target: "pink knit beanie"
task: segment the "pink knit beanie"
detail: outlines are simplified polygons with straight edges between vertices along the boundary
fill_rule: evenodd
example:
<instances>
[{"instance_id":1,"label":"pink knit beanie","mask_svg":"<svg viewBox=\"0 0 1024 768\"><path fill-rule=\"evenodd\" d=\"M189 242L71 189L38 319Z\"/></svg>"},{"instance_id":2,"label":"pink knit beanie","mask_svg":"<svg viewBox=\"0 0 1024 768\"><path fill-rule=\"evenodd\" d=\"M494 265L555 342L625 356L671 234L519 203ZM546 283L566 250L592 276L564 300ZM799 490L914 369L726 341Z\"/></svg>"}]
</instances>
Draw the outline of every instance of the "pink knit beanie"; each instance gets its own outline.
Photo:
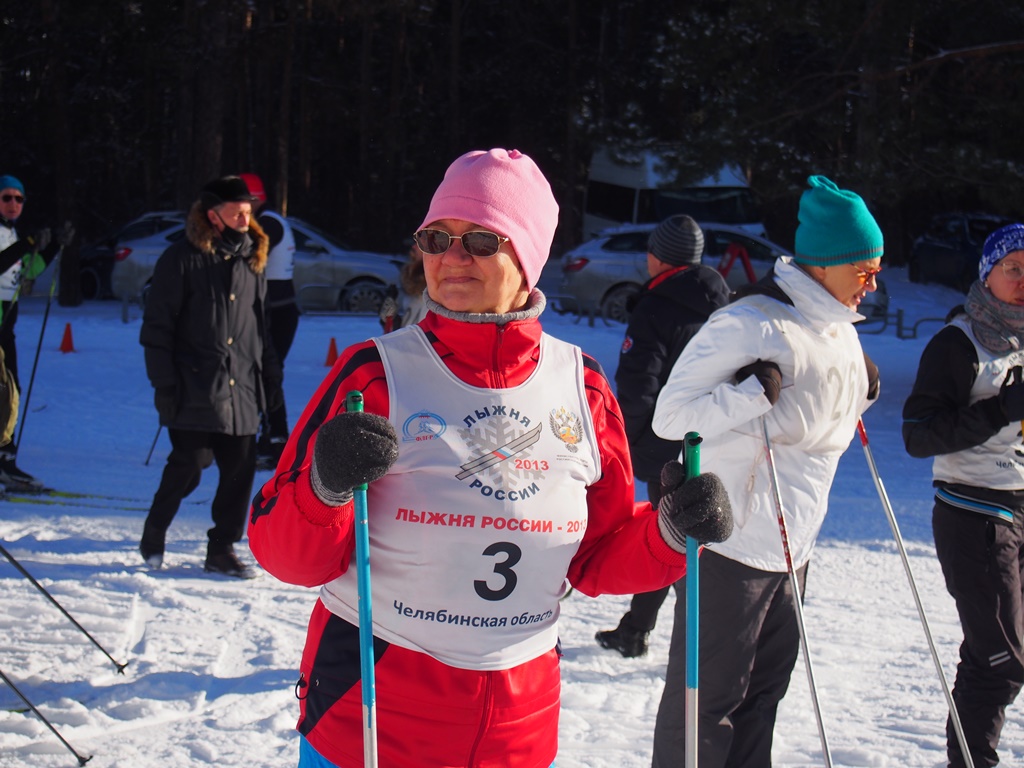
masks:
<instances>
[{"instance_id":1,"label":"pink knit beanie","mask_svg":"<svg viewBox=\"0 0 1024 768\"><path fill-rule=\"evenodd\" d=\"M461 156L452 163L434 194L427 214L419 229L444 219L464 220L509 238L518 258L530 290L536 285L549 254L558 218L558 207L548 182L532 159L518 150L492 149L488 151L471 151Z\"/></svg>"}]
</instances>

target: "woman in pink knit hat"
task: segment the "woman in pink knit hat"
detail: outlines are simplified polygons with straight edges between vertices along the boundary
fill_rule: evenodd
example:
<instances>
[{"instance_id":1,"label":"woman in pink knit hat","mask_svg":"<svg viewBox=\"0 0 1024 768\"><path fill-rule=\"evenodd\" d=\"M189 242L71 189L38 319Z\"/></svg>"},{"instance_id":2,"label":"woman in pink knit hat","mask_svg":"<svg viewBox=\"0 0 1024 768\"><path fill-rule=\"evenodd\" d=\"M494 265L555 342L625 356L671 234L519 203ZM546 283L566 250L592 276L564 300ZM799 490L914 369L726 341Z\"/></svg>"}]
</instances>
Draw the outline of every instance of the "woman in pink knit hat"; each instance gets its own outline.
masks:
<instances>
[{"instance_id":1,"label":"woman in pink knit hat","mask_svg":"<svg viewBox=\"0 0 1024 768\"><path fill-rule=\"evenodd\" d=\"M362 763L362 718L352 488L369 482L368 498L378 750L381 766L517 766L547 768L556 756L560 684L557 648L559 600L571 586L587 595L642 592L673 583L685 573L685 535L718 542L731 531L731 510L716 477L705 475L683 483L680 465L672 461L661 509L634 503L633 479L620 409L598 364L575 347L543 333L540 322L546 299L535 287L553 240L558 208L547 181L531 158L513 149L464 154L449 167L414 238L424 259L428 313L419 324L347 348L313 397L289 439L277 472L254 501L249 528L250 547L261 564L281 581L321 588L309 625L298 684L301 766L355 766ZM345 412L345 396L354 389L363 392L365 413Z\"/></svg>"}]
</instances>

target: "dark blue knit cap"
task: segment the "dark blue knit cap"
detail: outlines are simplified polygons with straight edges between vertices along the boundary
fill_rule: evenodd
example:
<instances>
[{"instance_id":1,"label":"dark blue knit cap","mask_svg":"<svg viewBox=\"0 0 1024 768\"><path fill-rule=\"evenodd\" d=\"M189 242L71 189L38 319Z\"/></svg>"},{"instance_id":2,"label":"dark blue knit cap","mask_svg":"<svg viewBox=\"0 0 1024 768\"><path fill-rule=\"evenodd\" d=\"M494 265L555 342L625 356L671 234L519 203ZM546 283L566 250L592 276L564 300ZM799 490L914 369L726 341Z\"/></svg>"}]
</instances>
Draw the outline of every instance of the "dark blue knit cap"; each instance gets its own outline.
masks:
<instances>
[{"instance_id":1,"label":"dark blue knit cap","mask_svg":"<svg viewBox=\"0 0 1024 768\"><path fill-rule=\"evenodd\" d=\"M1024 250L1024 224L1015 223L1001 227L988 236L984 244L979 266L979 276L982 281L986 279L996 264L1011 252Z\"/></svg>"}]
</instances>

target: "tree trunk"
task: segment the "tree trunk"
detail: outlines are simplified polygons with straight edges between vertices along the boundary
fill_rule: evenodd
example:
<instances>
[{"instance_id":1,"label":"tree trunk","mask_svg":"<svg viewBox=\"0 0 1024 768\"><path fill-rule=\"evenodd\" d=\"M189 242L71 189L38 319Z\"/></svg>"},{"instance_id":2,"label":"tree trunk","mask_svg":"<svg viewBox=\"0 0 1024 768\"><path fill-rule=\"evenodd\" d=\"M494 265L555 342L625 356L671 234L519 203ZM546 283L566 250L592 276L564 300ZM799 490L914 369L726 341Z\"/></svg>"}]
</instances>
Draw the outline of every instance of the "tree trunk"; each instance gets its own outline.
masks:
<instances>
[{"instance_id":1,"label":"tree trunk","mask_svg":"<svg viewBox=\"0 0 1024 768\"><path fill-rule=\"evenodd\" d=\"M54 184L56 195L56 208L50 219L50 226L60 226L63 222L76 220L73 179L74 175L69 113L67 107L67 80L65 62L68 58L59 10L59 0L41 0L40 7L44 24L48 31L49 48L46 55L46 73L43 80L42 98L54 173ZM77 242L62 252L59 268L60 280L59 303L63 306L76 306L82 303ZM50 290L48 286L39 286L40 290Z\"/></svg>"}]
</instances>

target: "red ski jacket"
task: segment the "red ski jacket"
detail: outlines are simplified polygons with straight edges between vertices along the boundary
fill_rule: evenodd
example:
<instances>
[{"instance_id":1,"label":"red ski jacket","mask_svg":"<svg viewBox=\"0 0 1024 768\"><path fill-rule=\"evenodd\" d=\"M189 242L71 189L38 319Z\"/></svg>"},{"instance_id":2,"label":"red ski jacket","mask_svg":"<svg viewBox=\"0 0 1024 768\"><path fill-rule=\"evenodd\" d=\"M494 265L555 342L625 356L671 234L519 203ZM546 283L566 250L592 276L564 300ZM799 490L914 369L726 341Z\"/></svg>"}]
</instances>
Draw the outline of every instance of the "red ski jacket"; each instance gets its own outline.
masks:
<instances>
[{"instance_id":1,"label":"red ski jacket","mask_svg":"<svg viewBox=\"0 0 1024 768\"><path fill-rule=\"evenodd\" d=\"M550 766L557 751L559 676L556 650L509 669L483 671L454 668L426 655L374 638L378 749L382 766ZM248 531L251 550L264 568L282 581L311 587L331 583L349 567L354 552L353 505L329 507L312 492L309 470L318 427L343 410L347 392L361 390L366 412L389 416L388 387L380 354L372 340L346 348L315 394L291 434L275 474L254 499ZM645 592L673 583L685 574L685 556L668 547L658 531L657 514L648 503L636 503L629 454L620 408L598 363L584 354L584 384L601 459L599 479L587 488L587 528L566 576L575 589L589 596ZM362 761L362 728L358 628L330 612L319 599L311 618L296 691L301 703L298 728L322 756L341 767L356 765ZM523 383L537 367L542 329L538 319L517 320L503 325L468 323L430 313L420 324L435 353L462 382L481 388L509 388Z\"/></svg>"}]
</instances>

